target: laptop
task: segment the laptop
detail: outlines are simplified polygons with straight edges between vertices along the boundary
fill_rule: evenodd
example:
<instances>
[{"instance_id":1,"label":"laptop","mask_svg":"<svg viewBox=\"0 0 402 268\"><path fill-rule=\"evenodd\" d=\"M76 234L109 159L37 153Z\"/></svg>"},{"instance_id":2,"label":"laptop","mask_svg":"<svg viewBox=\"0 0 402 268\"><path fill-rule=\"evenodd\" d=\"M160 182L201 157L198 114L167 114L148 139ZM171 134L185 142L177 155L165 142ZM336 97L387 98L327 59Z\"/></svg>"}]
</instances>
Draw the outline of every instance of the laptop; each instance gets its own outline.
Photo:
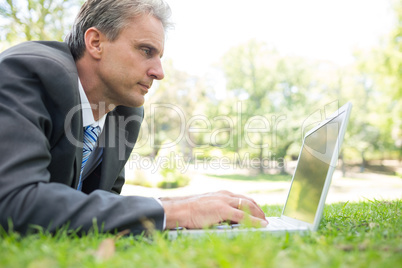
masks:
<instances>
[{"instance_id":1,"label":"laptop","mask_svg":"<svg viewBox=\"0 0 402 268\"><path fill-rule=\"evenodd\" d=\"M173 239L178 236L195 235L201 235L207 233L213 233L233 235L237 233L253 231L266 232L304 232L315 231L318 229L323 213L326 198L330 185L333 173L337 165L340 150L351 112L352 104L348 102L305 134L295 170L293 176L287 198L280 217L267 217L269 224L263 228L238 228L240 224L222 226L215 229L189 230L185 230L180 228L168 232L168 238Z\"/></svg>"}]
</instances>

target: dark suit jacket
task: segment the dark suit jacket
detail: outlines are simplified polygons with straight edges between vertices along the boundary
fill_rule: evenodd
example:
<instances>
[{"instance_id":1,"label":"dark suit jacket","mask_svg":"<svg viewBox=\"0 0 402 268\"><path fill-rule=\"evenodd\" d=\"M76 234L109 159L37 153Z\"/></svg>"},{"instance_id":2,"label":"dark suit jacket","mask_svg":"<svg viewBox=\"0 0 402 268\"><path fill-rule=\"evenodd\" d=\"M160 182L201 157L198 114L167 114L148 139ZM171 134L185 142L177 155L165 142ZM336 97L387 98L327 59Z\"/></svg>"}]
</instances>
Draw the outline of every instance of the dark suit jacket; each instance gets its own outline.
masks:
<instances>
[{"instance_id":1,"label":"dark suit jacket","mask_svg":"<svg viewBox=\"0 0 402 268\"><path fill-rule=\"evenodd\" d=\"M66 224L72 229L80 228L84 233L93 227L94 221L106 231L129 229L136 234L144 230L144 222L149 220L154 224L156 229L162 229L164 213L163 209L154 198L136 197L125 197L118 195L124 183L124 166L136 141L143 116L143 108L118 107L108 114L103 133L99 138L101 146L104 146L102 163L84 180L82 192L76 190L81 166L83 129L78 86L78 76L76 66L66 43L52 42L27 42L0 53L0 225L7 230L11 228L8 221L11 220L15 231L26 233L32 225L41 226L52 232Z\"/></svg>"}]
</instances>

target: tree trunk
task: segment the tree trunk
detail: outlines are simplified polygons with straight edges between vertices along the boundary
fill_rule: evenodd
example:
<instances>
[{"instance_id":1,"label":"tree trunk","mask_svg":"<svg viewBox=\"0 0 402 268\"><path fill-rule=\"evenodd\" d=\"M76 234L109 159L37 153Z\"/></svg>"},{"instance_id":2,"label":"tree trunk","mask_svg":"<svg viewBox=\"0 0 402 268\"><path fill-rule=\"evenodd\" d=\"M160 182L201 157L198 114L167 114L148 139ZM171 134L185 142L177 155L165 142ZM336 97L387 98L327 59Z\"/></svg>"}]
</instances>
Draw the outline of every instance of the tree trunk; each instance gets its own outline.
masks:
<instances>
[{"instance_id":1,"label":"tree trunk","mask_svg":"<svg viewBox=\"0 0 402 268\"><path fill-rule=\"evenodd\" d=\"M341 152L340 157L341 161L341 165L342 177L346 177L346 166L345 164L343 152Z\"/></svg>"},{"instance_id":2,"label":"tree trunk","mask_svg":"<svg viewBox=\"0 0 402 268\"><path fill-rule=\"evenodd\" d=\"M362 163L361 161L360 171L362 174L365 170L366 166L366 162L364 154L364 152L362 149L361 153Z\"/></svg>"},{"instance_id":3,"label":"tree trunk","mask_svg":"<svg viewBox=\"0 0 402 268\"><path fill-rule=\"evenodd\" d=\"M264 173L264 169L263 156L263 150L265 149L261 148L260 147L259 158L260 161L259 166L259 174L263 174Z\"/></svg>"}]
</instances>

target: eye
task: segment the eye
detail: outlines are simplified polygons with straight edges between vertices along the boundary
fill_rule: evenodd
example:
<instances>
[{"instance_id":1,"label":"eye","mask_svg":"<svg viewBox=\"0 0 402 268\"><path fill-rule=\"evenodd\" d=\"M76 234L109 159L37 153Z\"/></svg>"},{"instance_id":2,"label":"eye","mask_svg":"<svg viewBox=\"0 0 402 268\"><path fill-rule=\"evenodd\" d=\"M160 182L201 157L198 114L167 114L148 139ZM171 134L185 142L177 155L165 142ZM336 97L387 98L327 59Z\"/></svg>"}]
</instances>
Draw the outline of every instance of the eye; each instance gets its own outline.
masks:
<instances>
[{"instance_id":1,"label":"eye","mask_svg":"<svg viewBox=\"0 0 402 268\"><path fill-rule=\"evenodd\" d=\"M142 48L141 50L143 51L146 56L150 56L151 54L151 49L149 48Z\"/></svg>"}]
</instances>

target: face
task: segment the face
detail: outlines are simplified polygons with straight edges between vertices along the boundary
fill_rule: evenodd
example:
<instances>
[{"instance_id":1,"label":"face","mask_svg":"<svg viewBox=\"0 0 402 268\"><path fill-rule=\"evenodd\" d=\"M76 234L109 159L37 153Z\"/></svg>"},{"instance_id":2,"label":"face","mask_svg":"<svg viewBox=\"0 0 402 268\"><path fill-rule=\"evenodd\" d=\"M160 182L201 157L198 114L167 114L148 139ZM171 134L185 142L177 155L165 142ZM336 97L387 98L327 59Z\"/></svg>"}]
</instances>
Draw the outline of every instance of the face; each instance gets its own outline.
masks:
<instances>
[{"instance_id":1,"label":"face","mask_svg":"<svg viewBox=\"0 0 402 268\"><path fill-rule=\"evenodd\" d=\"M98 77L101 81L102 93L102 97L107 104L122 105L132 107L138 107L144 104L144 97L148 92L154 80L159 80L163 79L164 75L161 63L164 47L164 31L162 23L155 17L148 15L142 15L133 19L131 24L121 31L117 39L113 41L103 40L101 44L102 53L98 66Z\"/></svg>"}]
</instances>

